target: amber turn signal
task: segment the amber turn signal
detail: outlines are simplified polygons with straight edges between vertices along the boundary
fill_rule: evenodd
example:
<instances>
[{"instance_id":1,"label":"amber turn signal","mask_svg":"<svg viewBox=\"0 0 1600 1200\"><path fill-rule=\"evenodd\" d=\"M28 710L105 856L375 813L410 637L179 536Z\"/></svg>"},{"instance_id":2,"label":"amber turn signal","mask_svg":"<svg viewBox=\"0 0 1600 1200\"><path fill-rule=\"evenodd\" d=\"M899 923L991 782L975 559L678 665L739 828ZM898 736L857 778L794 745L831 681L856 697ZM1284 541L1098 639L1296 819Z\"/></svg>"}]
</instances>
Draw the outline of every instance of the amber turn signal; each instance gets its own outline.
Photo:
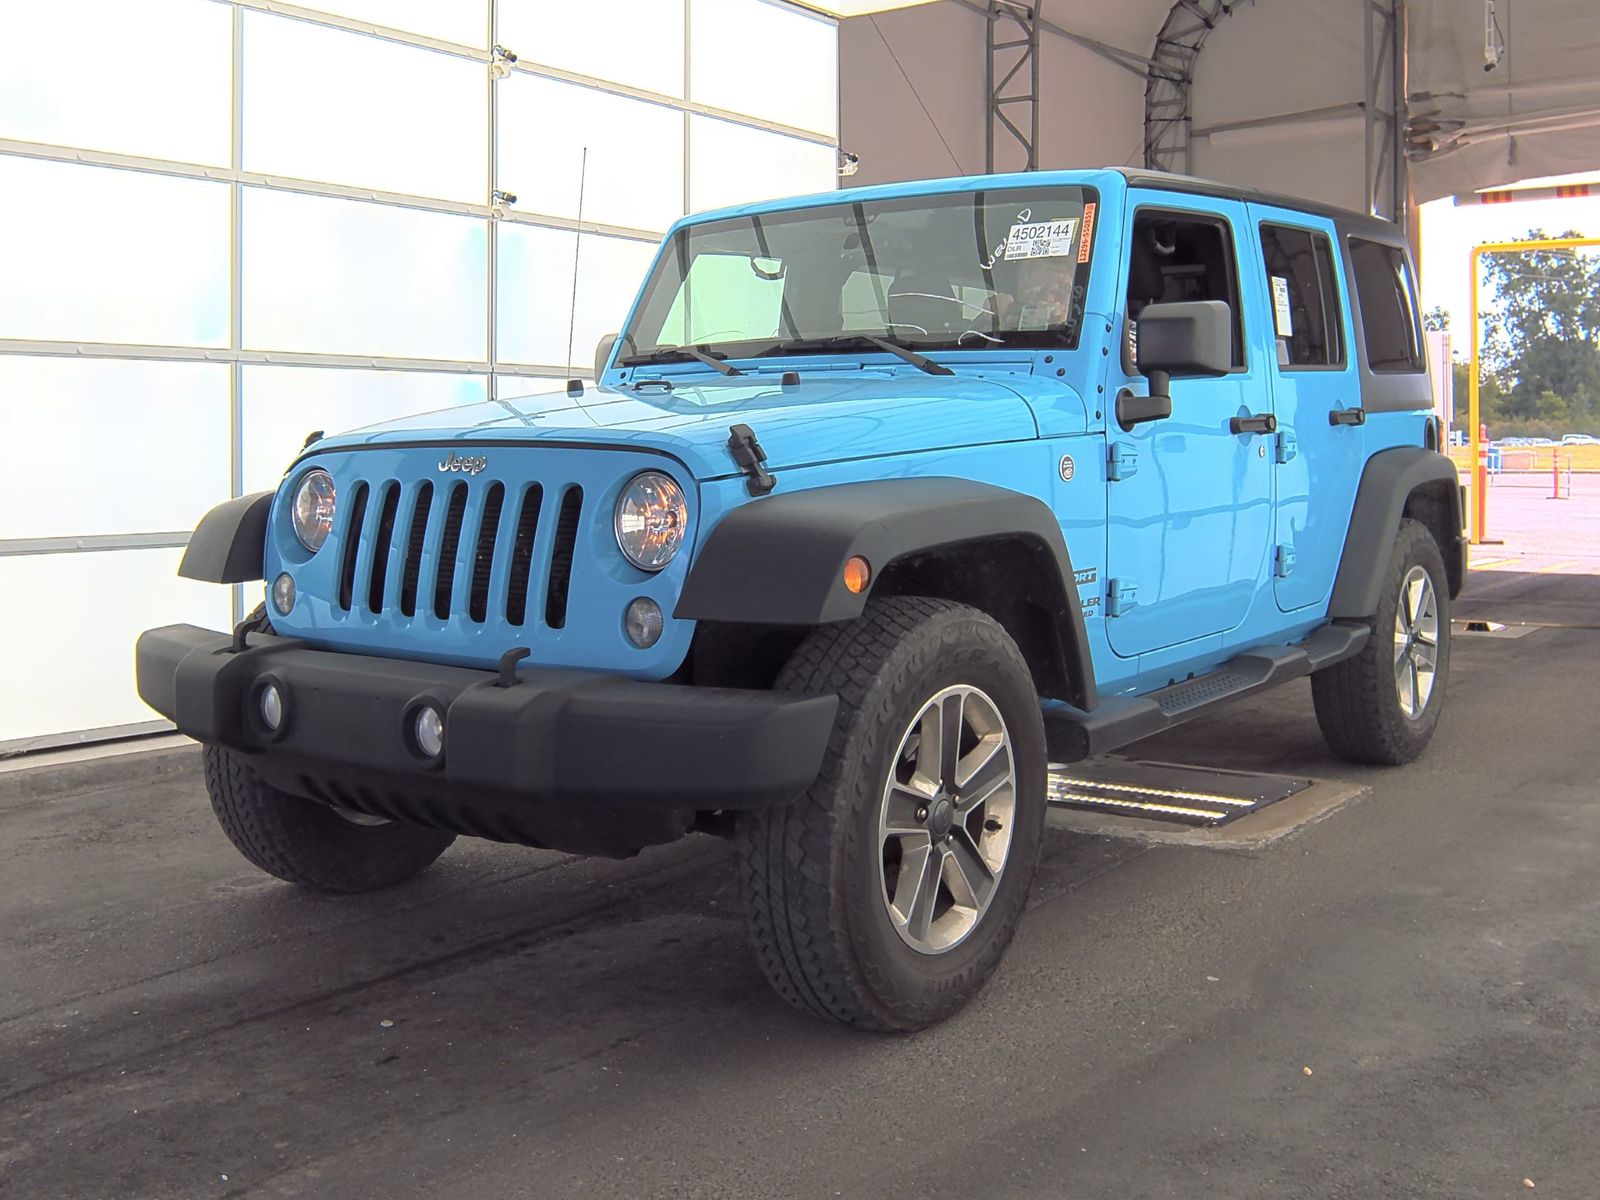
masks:
<instances>
[{"instance_id":1,"label":"amber turn signal","mask_svg":"<svg viewBox=\"0 0 1600 1200\"><path fill-rule=\"evenodd\" d=\"M850 592L858 594L865 592L871 579L871 568L866 559L860 556L852 556L846 563L843 570L843 583Z\"/></svg>"}]
</instances>

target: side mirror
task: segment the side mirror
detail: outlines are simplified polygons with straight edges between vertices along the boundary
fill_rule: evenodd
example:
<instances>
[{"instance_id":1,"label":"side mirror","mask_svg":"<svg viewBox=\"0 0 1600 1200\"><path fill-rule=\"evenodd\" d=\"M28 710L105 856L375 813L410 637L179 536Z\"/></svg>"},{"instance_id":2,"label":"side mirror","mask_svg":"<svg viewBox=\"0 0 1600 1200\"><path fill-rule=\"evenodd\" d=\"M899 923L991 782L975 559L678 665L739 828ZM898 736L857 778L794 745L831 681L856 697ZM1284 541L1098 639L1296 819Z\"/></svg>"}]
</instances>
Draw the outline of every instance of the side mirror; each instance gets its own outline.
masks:
<instances>
[{"instance_id":1,"label":"side mirror","mask_svg":"<svg viewBox=\"0 0 1600 1200\"><path fill-rule=\"evenodd\" d=\"M1136 396L1126 389L1117 397L1116 416L1123 429L1171 415L1170 381L1173 375L1221 376L1232 370L1232 316L1230 306L1221 300L1151 304L1141 312L1137 325L1137 367L1149 380L1149 396Z\"/></svg>"},{"instance_id":2,"label":"side mirror","mask_svg":"<svg viewBox=\"0 0 1600 1200\"><path fill-rule=\"evenodd\" d=\"M600 338L595 352L594 367L594 376L596 383L598 383L612 354L613 350L621 335L616 333L605 334Z\"/></svg>"}]
</instances>

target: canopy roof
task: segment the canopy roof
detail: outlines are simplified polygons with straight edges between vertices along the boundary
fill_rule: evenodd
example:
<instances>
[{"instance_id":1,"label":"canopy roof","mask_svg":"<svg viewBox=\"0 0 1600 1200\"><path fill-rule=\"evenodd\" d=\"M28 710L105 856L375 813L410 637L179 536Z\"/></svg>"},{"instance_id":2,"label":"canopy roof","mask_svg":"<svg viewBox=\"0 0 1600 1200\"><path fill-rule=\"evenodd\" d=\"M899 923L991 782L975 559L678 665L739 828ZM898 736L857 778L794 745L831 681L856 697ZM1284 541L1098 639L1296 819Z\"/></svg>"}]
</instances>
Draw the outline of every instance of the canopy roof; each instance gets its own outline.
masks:
<instances>
[{"instance_id":1,"label":"canopy roof","mask_svg":"<svg viewBox=\"0 0 1600 1200\"><path fill-rule=\"evenodd\" d=\"M1416 202L1534 177L1600 168L1600 4L1593 0L1190 0L1039 0L1037 167L1149 164L1394 216L1408 184ZM982 171L991 155L997 170L1025 166L1027 147L990 118L987 95L989 0L945 1L846 21L841 26L842 145L861 156L862 182ZM993 22L998 41L1021 27L1004 16ZM1029 92L1026 68L1011 83L1012 94ZM998 80L1016 50L995 53ZM1028 134L1022 106L1003 109ZM1391 165L1398 152L1403 162L1398 194Z\"/></svg>"}]
</instances>

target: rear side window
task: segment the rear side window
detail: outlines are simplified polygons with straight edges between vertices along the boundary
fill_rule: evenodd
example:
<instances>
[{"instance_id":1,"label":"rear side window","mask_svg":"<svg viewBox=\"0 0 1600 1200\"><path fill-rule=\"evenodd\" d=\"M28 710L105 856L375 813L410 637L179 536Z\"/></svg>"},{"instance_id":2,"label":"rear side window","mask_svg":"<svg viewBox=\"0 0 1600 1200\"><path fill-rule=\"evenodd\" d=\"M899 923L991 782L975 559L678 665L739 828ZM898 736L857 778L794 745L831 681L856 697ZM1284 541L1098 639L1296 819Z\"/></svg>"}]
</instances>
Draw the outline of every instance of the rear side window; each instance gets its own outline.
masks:
<instances>
[{"instance_id":1,"label":"rear side window","mask_svg":"<svg viewBox=\"0 0 1600 1200\"><path fill-rule=\"evenodd\" d=\"M1260 230L1270 300L1273 308L1278 364L1283 369L1342 366L1345 360L1338 292L1329 237L1319 232L1265 223Z\"/></svg>"},{"instance_id":2,"label":"rear side window","mask_svg":"<svg viewBox=\"0 0 1600 1200\"><path fill-rule=\"evenodd\" d=\"M1398 247L1359 238L1350 238L1350 249L1368 366L1375 373L1422 373L1425 369L1413 283L1403 250Z\"/></svg>"}]
</instances>

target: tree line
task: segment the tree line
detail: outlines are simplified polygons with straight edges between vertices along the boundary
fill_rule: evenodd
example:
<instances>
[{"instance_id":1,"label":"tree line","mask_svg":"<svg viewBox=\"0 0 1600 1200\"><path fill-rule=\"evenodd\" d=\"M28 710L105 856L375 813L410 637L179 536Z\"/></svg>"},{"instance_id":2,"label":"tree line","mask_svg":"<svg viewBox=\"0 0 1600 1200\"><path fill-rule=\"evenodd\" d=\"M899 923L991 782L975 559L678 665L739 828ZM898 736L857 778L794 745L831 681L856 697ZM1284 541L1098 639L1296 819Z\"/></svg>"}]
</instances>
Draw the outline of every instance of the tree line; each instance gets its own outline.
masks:
<instances>
[{"instance_id":1,"label":"tree line","mask_svg":"<svg viewBox=\"0 0 1600 1200\"><path fill-rule=\"evenodd\" d=\"M1600 435L1600 254L1571 250L1532 250L1523 252L1484 255L1480 402L1482 418L1492 437L1541 436L1557 438L1571 432ZM1457 428L1467 429L1470 365L1459 361L1453 365ZM1449 328L1448 313L1437 307L1424 316L1428 328ZM1552 236L1534 228L1524 240L1583 237L1576 231ZM1464 331L1455 350L1470 354L1470 331Z\"/></svg>"}]
</instances>

